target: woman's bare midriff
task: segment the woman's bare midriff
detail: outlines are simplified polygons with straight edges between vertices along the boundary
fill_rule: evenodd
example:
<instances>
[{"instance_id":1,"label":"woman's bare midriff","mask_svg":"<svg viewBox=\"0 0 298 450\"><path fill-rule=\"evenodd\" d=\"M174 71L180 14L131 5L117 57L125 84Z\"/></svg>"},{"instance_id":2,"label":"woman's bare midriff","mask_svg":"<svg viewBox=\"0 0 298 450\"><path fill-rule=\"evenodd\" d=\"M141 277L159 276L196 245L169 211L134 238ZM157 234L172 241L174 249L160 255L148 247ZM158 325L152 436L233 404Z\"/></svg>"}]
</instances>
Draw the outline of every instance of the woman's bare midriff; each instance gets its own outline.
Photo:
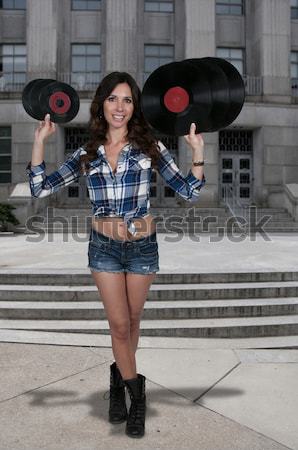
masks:
<instances>
[{"instance_id":1,"label":"woman's bare midriff","mask_svg":"<svg viewBox=\"0 0 298 450\"><path fill-rule=\"evenodd\" d=\"M154 218L151 214L146 215L146 216L138 218L134 218L133 221L137 231L135 235L133 235L128 231L127 226L124 221L123 217L117 216L114 217L106 216L95 218L94 216L92 219L92 228L98 232L103 234L113 239L120 240L136 240L146 236L150 235L156 231L156 226Z\"/></svg>"}]
</instances>

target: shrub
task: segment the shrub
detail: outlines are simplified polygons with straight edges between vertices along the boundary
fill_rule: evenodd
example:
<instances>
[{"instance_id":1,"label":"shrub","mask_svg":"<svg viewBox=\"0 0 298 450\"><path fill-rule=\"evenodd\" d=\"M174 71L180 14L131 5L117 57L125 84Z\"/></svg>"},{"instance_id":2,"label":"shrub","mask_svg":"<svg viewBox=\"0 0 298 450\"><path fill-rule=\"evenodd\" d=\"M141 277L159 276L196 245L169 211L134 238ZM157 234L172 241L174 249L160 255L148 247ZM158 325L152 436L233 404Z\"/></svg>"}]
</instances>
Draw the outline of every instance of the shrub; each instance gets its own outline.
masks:
<instances>
[{"instance_id":1,"label":"shrub","mask_svg":"<svg viewBox=\"0 0 298 450\"><path fill-rule=\"evenodd\" d=\"M3 231L7 231L8 229L8 224L10 223L14 225L17 225L21 223L18 220L11 211L16 208L13 206L8 204L0 203L0 230Z\"/></svg>"}]
</instances>

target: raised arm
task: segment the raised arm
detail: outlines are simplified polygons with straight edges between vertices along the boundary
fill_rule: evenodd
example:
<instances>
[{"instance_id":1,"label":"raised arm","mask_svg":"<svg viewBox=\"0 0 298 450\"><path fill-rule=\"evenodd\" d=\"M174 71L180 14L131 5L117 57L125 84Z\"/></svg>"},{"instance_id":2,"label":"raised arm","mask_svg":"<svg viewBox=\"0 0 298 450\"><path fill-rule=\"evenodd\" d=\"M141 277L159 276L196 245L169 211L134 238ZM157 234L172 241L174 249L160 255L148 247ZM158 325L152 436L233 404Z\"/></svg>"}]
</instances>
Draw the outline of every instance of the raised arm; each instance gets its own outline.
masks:
<instances>
[{"instance_id":1,"label":"raised arm","mask_svg":"<svg viewBox=\"0 0 298 450\"><path fill-rule=\"evenodd\" d=\"M187 175L185 176L178 167L168 149L167 149L160 140L158 143L161 155L158 165L158 171L169 186L183 198L188 201L198 201L200 190L204 185L206 180L201 166L190 169ZM194 174L195 169L200 169L200 173L201 179L196 177ZM199 157L199 145L195 154L193 151L193 160ZM202 151L200 157L202 159Z\"/></svg>"},{"instance_id":2,"label":"raised arm","mask_svg":"<svg viewBox=\"0 0 298 450\"><path fill-rule=\"evenodd\" d=\"M55 171L48 175L45 172L46 167L44 159L44 145L47 138L57 130L54 123L50 121L50 116L47 115L44 121L40 122L39 127L35 132L35 138L32 153L32 157L26 168L26 172L29 178L29 183L32 196L38 198L45 197L57 191L61 188L70 184L79 178L80 174L79 165L80 155L83 150L81 148L77 150Z\"/></svg>"}]
</instances>

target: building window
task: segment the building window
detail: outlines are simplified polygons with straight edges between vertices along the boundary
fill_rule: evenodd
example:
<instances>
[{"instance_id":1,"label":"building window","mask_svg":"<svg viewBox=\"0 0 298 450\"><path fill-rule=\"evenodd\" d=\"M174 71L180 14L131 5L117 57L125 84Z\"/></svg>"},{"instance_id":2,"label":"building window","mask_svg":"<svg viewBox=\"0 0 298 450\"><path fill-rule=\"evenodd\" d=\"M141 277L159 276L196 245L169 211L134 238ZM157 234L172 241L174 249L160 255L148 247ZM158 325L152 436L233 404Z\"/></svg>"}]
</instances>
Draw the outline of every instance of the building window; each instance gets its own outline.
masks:
<instances>
[{"instance_id":1,"label":"building window","mask_svg":"<svg viewBox=\"0 0 298 450\"><path fill-rule=\"evenodd\" d=\"M291 0L291 19L298 19L298 0Z\"/></svg>"},{"instance_id":2,"label":"building window","mask_svg":"<svg viewBox=\"0 0 298 450\"><path fill-rule=\"evenodd\" d=\"M11 183L11 127L0 127L0 183Z\"/></svg>"},{"instance_id":3,"label":"building window","mask_svg":"<svg viewBox=\"0 0 298 450\"><path fill-rule=\"evenodd\" d=\"M86 144L89 139L88 128L76 127L67 127L69 128L65 128L65 156L70 156L72 152L76 151L79 148L83 145Z\"/></svg>"},{"instance_id":4,"label":"building window","mask_svg":"<svg viewBox=\"0 0 298 450\"><path fill-rule=\"evenodd\" d=\"M25 10L26 8L26 0L0 0L0 9L10 9Z\"/></svg>"},{"instance_id":5,"label":"building window","mask_svg":"<svg viewBox=\"0 0 298 450\"><path fill-rule=\"evenodd\" d=\"M87 143L89 139L89 132L87 127L66 127L65 130L65 158L69 157L72 153L80 147ZM80 199L83 203L83 200L89 198L89 192L85 182L81 176L79 180L75 181L72 185L67 187L67 198L75 198Z\"/></svg>"},{"instance_id":6,"label":"building window","mask_svg":"<svg viewBox=\"0 0 298 450\"><path fill-rule=\"evenodd\" d=\"M298 94L298 51L292 51L291 54L291 84L293 93L296 97Z\"/></svg>"},{"instance_id":7,"label":"building window","mask_svg":"<svg viewBox=\"0 0 298 450\"><path fill-rule=\"evenodd\" d=\"M72 57L71 84L79 90L93 90L99 83L101 75L101 44L72 44Z\"/></svg>"},{"instance_id":8,"label":"building window","mask_svg":"<svg viewBox=\"0 0 298 450\"><path fill-rule=\"evenodd\" d=\"M157 201L160 193L162 199L171 198L176 198L176 194L174 190L168 186L166 184L162 177L157 177L157 173L156 169L152 169L152 173L150 183L150 197ZM165 135L161 133L157 130L154 130L154 135L157 140L159 140L166 146L174 160L174 161L178 166L178 137L176 136Z\"/></svg>"},{"instance_id":9,"label":"building window","mask_svg":"<svg viewBox=\"0 0 298 450\"><path fill-rule=\"evenodd\" d=\"M222 58L228 61L235 66L241 75L244 75L245 63L244 49L228 48L217 48L216 53L217 57Z\"/></svg>"},{"instance_id":10,"label":"building window","mask_svg":"<svg viewBox=\"0 0 298 450\"><path fill-rule=\"evenodd\" d=\"M159 67L163 65L174 61L174 45L145 45L144 54L145 59L144 62L144 83L151 73Z\"/></svg>"},{"instance_id":11,"label":"building window","mask_svg":"<svg viewBox=\"0 0 298 450\"><path fill-rule=\"evenodd\" d=\"M217 0L216 3L216 14L225 15L243 15L244 9L244 0Z\"/></svg>"},{"instance_id":12,"label":"building window","mask_svg":"<svg viewBox=\"0 0 298 450\"><path fill-rule=\"evenodd\" d=\"M6 44L4 45L0 45L0 91L5 91L18 90L22 89L26 81L26 45L12 44Z\"/></svg>"},{"instance_id":13,"label":"building window","mask_svg":"<svg viewBox=\"0 0 298 450\"><path fill-rule=\"evenodd\" d=\"M292 51L291 54L291 78L293 78L298 79L298 51Z\"/></svg>"},{"instance_id":14,"label":"building window","mask_svg":"<svg viewBox=\"0 0 298 450\"><path fill-rule=\"evenodd\" d=\"M157 1L149 0L145 0L144 7L145 7L145 11L150 12L165 12L169 13L174 12L174 1L172 0L165 0Z\"/></svg>"},{"instance_id":15,"label":"building window","mask_svg":"<svg viewBox=\"0 0 298 450\"><path fill-rule=\"evenodd\" d=\"M253 135L251 130L240 130L242 131L234 130L221 130L219 133L219 150L226 152L252 152L252 142ZM227 166L223 168L228 168Z\"/></svg>"},{"instance_id":16,"label":"building window","mask_svg":"<svg viewBox=\"0 0 298 450\"><path fill-rule=\"evenodd\" d=\"M72 10L101 10L101 0L72 0Z\"/></svg>"}]
</instances>

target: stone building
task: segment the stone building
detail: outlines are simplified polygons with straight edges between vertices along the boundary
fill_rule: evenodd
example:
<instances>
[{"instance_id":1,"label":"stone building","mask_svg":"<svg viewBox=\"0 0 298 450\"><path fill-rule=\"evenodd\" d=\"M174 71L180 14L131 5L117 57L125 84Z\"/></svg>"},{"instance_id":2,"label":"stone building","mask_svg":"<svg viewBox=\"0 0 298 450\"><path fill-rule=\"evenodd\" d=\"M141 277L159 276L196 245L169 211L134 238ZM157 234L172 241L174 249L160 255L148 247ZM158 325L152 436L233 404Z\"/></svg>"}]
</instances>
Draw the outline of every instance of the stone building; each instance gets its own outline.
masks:
<instances>
[{"instance_id":1,"label":"stone building","mask_svg":"<svg viewBox=\"0 0 298 450\"><path fill-rule=\"evenodd\" d=\"M25 168L30 160L34 132L37 122L26 114L21 104L21 92L27 82L36 78L52 78L70 83L80 93L81 105L79 113L73 121L59 126L56 135L47 142L45 160L48 173L56 169L70 152L76 149L85 139L91 98L98 83L103 76L114 70L128 71L135 77L141 87L150 73L161 64L193 57L218 56L226 59L235 65L242 74L246 88L246 100L240 115L227 129L204 134L206 146L206 160L205 171L207 182L197 206L206 208L224 205L224 190L233 187L233 195L240 204L287 208L298 221L298 125L297 87L298 77L298 0L48 0L1 0L0 5L0 203L8 199L18 206L17 213L22 222L30 212L42 211L48 204L59 207L90 207L84 179L67 187L49 198L37 199L30 198ZM159 175L152 174L151 205L162 207L189 206L186 202L165 185ZM191 152L182 138L163 136L164 140L169 147L182 171L186 174L191 164Z\"/></svg>"}]
</instances>

